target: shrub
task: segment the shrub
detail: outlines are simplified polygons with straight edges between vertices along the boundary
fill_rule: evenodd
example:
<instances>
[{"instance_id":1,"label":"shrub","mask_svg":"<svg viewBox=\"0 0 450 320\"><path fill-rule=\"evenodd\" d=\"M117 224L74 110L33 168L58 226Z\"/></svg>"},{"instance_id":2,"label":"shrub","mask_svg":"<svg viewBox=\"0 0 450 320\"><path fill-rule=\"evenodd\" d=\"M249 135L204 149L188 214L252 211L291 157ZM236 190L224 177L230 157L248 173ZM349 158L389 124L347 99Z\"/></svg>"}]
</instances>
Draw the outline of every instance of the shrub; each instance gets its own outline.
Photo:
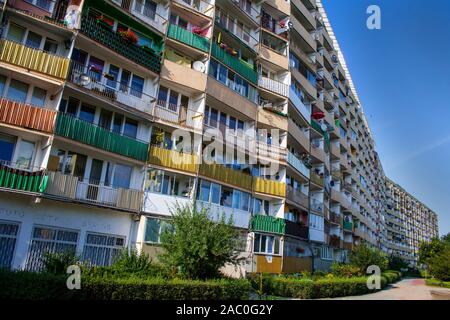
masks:
<instances>
[{"instance_id":1,"label":"shrub","mask_svg":"<svg viewBox=\"0 0 450 320\"><path fill-rule=\"evenodd\" d=\"M338 277L342 277L347 278L357 276L362 276L362 274L359 267L357 266L352 265L348 264L334 262L331 267L331 270L332 274Z\"/></svg>"},{"instance_id":2,"label":"shrub","mask_svg":"<svg viewBox=\"0 0 450 320\"><path fill-rule=\"evenodd\" d=\"M164 232L161 237L161 245L164 250L159 257L161 262L170 270L175 269L179 270L184 277L192 279L210 279L220 276L220 268L226 264L237 265L244 259L239 257L242 241L238 231L234 226L232 217L226 221L224 214L216 217L212 217L208 207L204 207L198 208L195 202L185 206L176 205L172 211L171 209L172 218L169 229Z\"/></svg>"},{"instance_id":3,"label":"shrub","mask_svg":"<svg viewBox=\"0 0 450 320\"><path fill-rule=\"evenodd\" d=\"M408 269L409 265L408 264L405 260L398 256L391 254L388 259L388 268L392 270L395 270L400 271L403 269Z\"/></svg>"},{"instance_id":4,"label":"shrub","mask_svg":"<svg viewBox=\"0 0 450 320\"><path fill-rule=\"evenodd\" d=\"M442 281L450 281L450 245L447 244L444 249L433 257L428 259L428 266L430 274L435 278Z\"/></svg>"},{"instance_id":5,"label":"shrub","mask_svg":"<svg viewBox=\"0 0 450 320\"><path fill-rule=\"evenodd\" d=\"M450 289L450 282L446 282L434 279L427 279L426 282L427 285L432 286L436 286Z\"/></svg>"},{"instance_id":6,"label":"shrub","mask_svg":"<svg viewBox=\"0 0 450 320\"><path fill-rule=\"evenodd\" d=\"M81 290L68 290L66 286L66 276L47 273L38 273L19 271L14 272L8 271L0 271L0 299L57 299L61 300L76 299L88 299L103 300L118 299L135 300L148 299L163 300L167 299L194 300L210 299L214 300L221 299L225 300L232 299L247 299L251 284L246 280L225 279L209 281L180 280L178 279L170 280L159 278L153 278L143 279L138 277L118 278L106 278L82 274Z\"/></svg>"},{"instance_id":7,"label":"shrub","mask_svg":"<svg viewBox=\"0 0 450 320\"><path fill-rule=\"evenodd\" d=\"M46 252L43 254L42 261L44 268L44 272L55 274L66 274L67 268L71 265L77 264L79 259L77 257L74 252L70 251L63 252L59 252L55 253L50 252Z\"/></svg>"},{"instance_id":8,"label":"shrub","mask_svg":"<svg viewBox=\"0 0 450 320\"><path fill-rule=\"evenodd\" d=\"M384 272L383 271L382 275L387 281L388 285L389 284L396 282L401 279L402 275L401 272L394 270L388 270Z\"/></svg>"},{"instance_id":9,"label":"shrub","mask_svg":"<svg viewBox=\"0 0 450 320\"><path fill-rule=\"evenodd\" d=\"M368 267L372 265L378 266L382 271L387 269L388 263L387 255L380 250L375 248L369 248L366 244L362 244L354 248L349 257L351 265L357 266L362 274L365 274Z\"/></svg>"}]
</instances>

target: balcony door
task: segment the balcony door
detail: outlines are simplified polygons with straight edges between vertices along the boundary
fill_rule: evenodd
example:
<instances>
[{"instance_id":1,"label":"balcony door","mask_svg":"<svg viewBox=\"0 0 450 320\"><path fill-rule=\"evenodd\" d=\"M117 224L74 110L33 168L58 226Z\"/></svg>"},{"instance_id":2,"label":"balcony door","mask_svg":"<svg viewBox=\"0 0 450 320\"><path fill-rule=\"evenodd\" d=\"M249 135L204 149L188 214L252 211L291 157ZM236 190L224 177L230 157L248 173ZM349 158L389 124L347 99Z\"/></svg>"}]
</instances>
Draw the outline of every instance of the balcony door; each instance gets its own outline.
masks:
<instances>
[{"instance_id":1,"label":"balcony door","mask_svg":"<svg viewBox=\"0 0 450 320\"><path fill-rule=\"evenodd\" d=\"M87 198L91 200L97 200L98 194L98 186L100 182L103 165L103 161L97 159L93 159L92 162L90 174L89 179L89 185L87 191Z\"/></svg>"}]
</instances>

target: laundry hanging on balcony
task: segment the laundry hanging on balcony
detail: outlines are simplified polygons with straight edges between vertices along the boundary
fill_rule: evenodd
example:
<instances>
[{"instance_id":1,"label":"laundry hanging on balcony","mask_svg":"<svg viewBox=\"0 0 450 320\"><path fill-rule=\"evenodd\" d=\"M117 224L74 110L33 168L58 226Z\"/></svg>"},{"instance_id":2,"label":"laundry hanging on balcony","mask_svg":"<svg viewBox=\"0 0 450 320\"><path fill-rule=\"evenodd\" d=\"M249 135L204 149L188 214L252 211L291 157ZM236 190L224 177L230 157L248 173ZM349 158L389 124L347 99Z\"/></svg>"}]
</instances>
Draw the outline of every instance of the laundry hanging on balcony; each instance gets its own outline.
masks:
<instances>
[{"instance_id":1,"label":"laundry hanging on balcony","mask_svg":"<svg viewBox=\"0 0 450 320\"><path fill-rule=\"evenodd\" d=\"M318 111L313 113L312 114L312 118L316 120L319 120L324 118L325 116L324 112L320 111Z\"/></svg>"},{"instance_id":2,"label":"laundry hanging on balcony","mask_svg":"<svg viewBox=\"0 0 450 320\"><path fill-rule=\"evenodd\" d=\"M207 37L210 30L210 26L208 26L203 28L199 26L193 26L192 28L192 32L198 35L205 37Z\"/></svg>"}]
</instances>

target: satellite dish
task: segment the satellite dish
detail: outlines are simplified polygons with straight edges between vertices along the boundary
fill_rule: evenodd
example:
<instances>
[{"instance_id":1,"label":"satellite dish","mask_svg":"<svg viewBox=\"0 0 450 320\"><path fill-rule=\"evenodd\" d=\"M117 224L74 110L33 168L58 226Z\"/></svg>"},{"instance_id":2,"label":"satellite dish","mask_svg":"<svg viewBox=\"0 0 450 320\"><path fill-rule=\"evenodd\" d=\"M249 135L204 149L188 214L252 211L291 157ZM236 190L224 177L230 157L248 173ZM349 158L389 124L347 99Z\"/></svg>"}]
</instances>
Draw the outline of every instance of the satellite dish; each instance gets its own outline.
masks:
<instances>
[{"instance_id":1,"label":"satellite dish","mask_svg":"<svg viewBox=\"0 0 450 320\"><path fill-rule=\"evenodd\" d=\"M193 69L200 72L204 73L206 69L206 68L205 64L201 61L195 61L193 64Z\"/></svg>"},{"instance_id":2,"label":"satellite dish","mask_svg":"<svg viewBox=\"0 0 450 320\"><path fill-rule=\"evenodd\" d=\"M90 84L91 80L89 76L86 74L84 73L79 76L79 84L82 86L86 86Z\"/></svg>"}]
</instances>

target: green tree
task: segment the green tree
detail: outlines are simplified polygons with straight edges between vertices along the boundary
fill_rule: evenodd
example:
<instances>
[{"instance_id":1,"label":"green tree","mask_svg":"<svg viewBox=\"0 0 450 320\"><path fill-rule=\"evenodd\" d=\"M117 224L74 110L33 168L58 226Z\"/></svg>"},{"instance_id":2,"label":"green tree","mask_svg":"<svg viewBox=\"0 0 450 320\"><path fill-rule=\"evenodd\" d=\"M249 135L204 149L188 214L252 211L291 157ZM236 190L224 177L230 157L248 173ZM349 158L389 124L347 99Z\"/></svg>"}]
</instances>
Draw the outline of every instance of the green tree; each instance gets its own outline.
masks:
<instances>
[{"instance_id":1,"label":"green tree","mask_svg":"<svg viewBox=\"0 0 450 320\"><path fill-rule=\"evenodd\" d=\"M365 274L369 266L374 265L379 266L382 271L386 269L388 265L388 260L387 255L380 250L376 248L372 248L364 244L355 247L349 257L351 265L357 266L360 270L360 272Z\"/></svg>"},{"instance_id":2,"label":"green tree","mask_svg":"<svg viewBox=\"0 0 450 320\"><path fill-rule=\"evenodd\" d=\"M419 258L418 262L422 264L428 265L429 264L429 260L437 255L444 250L446 242L441 240L438 238L434 238L429 242L421 242L419 246Z\"/></svg>"},{"instance_id":3,"label":"green tree","mask_svg":"<svg viewBox=\"0 0 450 320\"><path fill-rule=\"evenodd\" d=\"M182 206L177 203L171 211L172 217L169 230L165 230L161 236L161 245L164 250L159 254L159 260L166 266L171 269L177 269L184 277L192 279L210 279L220 276L220 268L227 264L237 265L244 259L239 257L240 248L242 248L242 241L237 230L233 225L233 218L226 219L224 213L214 218L209 212L209 207L201 207L199 208L195 202L188 205Z\"/></svg>"},{"instance_id":4,"label":"green tree","mask_svg":"<svg viewBox=\"0 0 450 320\"><path fill-rule=\"evenodd\" d=\"M450 245L446 245L444 249L440 252L434 256L428 259L428 265L430 274L434 277L442 281L450 281Z\"/></svg>"},{"instance_id":5,"label":"green tree","mask_svg":"<svg viewBox=\"0 0 450 320\"><path fill-rule=\"evenodd\" d=\"M405 260L398 256L393 254L391 254L388 258L388 268L391 270L402 271L400 270L409 268L409 265Z\"/></svg>"}]
</instances>

